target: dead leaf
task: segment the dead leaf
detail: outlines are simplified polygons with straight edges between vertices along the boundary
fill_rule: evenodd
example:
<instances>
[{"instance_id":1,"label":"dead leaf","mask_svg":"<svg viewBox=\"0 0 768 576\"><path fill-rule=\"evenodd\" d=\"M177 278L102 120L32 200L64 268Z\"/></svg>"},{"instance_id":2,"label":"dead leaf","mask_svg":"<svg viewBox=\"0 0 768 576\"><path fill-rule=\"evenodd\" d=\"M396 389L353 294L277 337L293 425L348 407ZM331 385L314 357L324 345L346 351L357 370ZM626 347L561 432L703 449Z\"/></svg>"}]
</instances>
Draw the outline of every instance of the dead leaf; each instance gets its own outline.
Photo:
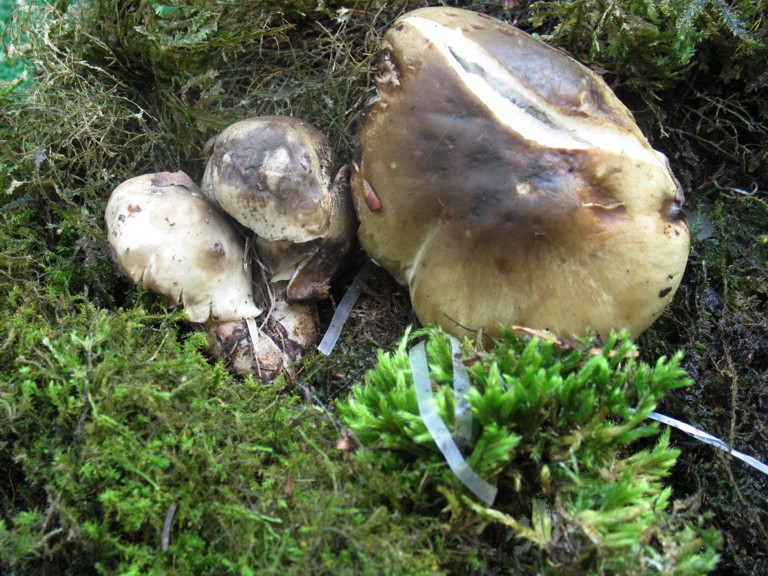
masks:
<instances>
[{"instance_id":1,"label":"dead leaf","mask_svg":"<svg viewBox=\"0 0 768 576\"><path fill-rule=\"evenodd\" d=\"M359 443L354 437L349 434L349 432L346 428L342 428L341 432L341 436L336 442L336 448L341 451L348 452L353 452L359 447Z\"/></svg>"},{"instance_id":2,"label":"dead leaf","mask_svg":"<svg viewBox=\"0 0 768 576\"><path fill-rule=\"evenodd\" d=\"M174 172L162 172L155 174L151 182L153 186L159 187L172 186L178 186L183 187L195 192L199 191L198 187L188 175L182 171L178 171Z\"/></svg>"},{"instance_id":3,"label":"dead leaf","mask_svg":"<svg viewBox=\"0 0 768 576\"><path fill-rule=\"evenodd\" d=\"M287 497L292 497L294 493L295 488L295 484L292 475L288 474L286 477L284 485L284 492Z\"/></svg>"}]
</instances>

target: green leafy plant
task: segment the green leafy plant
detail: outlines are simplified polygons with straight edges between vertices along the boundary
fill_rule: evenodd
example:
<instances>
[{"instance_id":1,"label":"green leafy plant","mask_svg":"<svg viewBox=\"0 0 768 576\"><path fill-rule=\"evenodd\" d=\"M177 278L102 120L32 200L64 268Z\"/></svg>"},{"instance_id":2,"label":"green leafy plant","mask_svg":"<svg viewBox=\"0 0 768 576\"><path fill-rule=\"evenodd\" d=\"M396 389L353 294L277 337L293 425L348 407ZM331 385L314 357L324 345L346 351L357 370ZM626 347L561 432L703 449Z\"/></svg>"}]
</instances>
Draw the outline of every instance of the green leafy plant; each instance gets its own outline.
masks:
<instances>
[{"instance_id":1,"label":"green leafy plant","mask_svg":"<svg viewBox=\"0 0 768 576\"><path fill-rule=\"evenodd\" d=\"M671 489L663 485L679 453L670 447L668 430L650 447L647 438L658 434L658 426L645 421L665 393L691 383L679 365L680 355L661 359L653 366L635 360L637 349L626 334L612 335L602 348L536 337L528 338L507 330L491 350L477 350L465 341L463 357L472 384L467 396L472 412L472 440L466 451L466 462L481 476L497 485L499 492L493 508L485 507L465 495L459 480L444 467L440 470L441 455L420 414L407 348L416 338L427 337L427 353L437 409L450 430L455 425L451 343L446 335L433 328L406 336L393 353L379 353L378 364L338 407L348 426L370 450L393 450L408 467L432 471L432 485L446 496L455 518L473 514L477 525L497 522L517 537L516 561L533 564L544 573L603 574L704 574L715 568L718 534L706 526L693 501L673 503Z\"/></svg>"}]
</instances>

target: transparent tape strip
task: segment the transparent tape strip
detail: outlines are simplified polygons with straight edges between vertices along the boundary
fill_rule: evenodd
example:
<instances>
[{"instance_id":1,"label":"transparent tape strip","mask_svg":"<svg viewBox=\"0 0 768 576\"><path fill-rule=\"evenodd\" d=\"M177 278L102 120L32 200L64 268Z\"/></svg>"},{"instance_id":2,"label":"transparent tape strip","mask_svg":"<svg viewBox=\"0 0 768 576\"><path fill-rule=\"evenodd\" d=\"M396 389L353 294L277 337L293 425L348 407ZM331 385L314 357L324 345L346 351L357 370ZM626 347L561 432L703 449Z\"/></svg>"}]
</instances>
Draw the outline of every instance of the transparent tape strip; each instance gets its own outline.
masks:
<instances>
[{"instance_id":1,"label":"transparent tape strip","mask_svg":"<svg viewBox=\"0 0 768 576\"><path fill-rule=\"evenodd\" d=\"M686 423L662 414L652 412L646 417L648 418L676 428L688 434L698 440L705 443L716 447L728 453L760 471L768 476L768 466L762 462L753 457L733 449L724 441Z\"/></svg>"},{"instance_id":2,"label":"transparent tape strip","mask_svg":"<svg viewBox=\"0 0 768 576\"><path fill-rule=\"evenodd\" d=\"M365 284L366 280L376 265L370 258L363 266L358 273L337 307L327 330L324 336L318 346L318 350L325 355L330 355L334 348L340 336L341 331L349 316L351 311L359 296Z\"/></svg>"},{"instance_id":3,"label":"transparent tape strip","mask_svg":"<svg viewBox=\"0 0 768 576\"><path fill-rule=\"evenodd\" d=\"M420 414L425 425L452 471L469 490L490 506L494 502L497 492L497 488L483 479L469 467L446 425L438 413L435 406L424 342L422 341L409 350L409 355Z\"/></svg>"},{"instance_id":4,"label":"transparent tape strip","mask_svg":"<svg viewBox=\"0 0 768 576\"><path fill-rule=\"evenodd\" d=\"M468 396L470 386L468 372L462 360L459 340L452 336L449 336L452 349L453 382L455 403L455 416L454 439L461 448L466 448L471 444L472 430L472 414Z\"/></svg>"}]
</instances>

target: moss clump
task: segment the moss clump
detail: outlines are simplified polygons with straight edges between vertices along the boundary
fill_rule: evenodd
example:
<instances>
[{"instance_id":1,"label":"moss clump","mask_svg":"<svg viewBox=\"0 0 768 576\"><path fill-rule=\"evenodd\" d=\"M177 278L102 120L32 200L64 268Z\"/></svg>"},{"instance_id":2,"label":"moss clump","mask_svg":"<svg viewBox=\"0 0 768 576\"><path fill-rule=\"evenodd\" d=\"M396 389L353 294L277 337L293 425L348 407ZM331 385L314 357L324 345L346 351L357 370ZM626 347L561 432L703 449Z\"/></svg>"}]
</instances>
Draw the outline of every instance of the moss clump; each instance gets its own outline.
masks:
<instances>
[{"instance_id":1,"label":"moss clump","mask_svg":"<svg viewBox=\"0 0 768 576\"><path fill-rule=\"evenodd\" d=\"M11 66L8 62L4 51L0 51L0 81L12 81L21 75L23 71L22 66ZM0 0L0 37L4 32L6 23L11 20L14 3L10 0Z\"/></svg>"},{"instance_id":2,"label":"moss clump","mask_svg":"<svg viewBox=\"0 0 768 576\"><path fill-rule=\"evenodd\" d=\"M129 310L102 311L76 298L50 299L43 304L24 304L21 287L9 296L18 312L0 318L7 335L2 344L3 366L0 405L5 423L0 431L0 464L4 480L0 490L0 565L23 574L54 564L58 574L342 573L438 573L447 556L443 546L431 539L441 529L435 518L405 515L408 500L382 501L373 487L380 481L396 494L401 480L350 460L335 446L340 434L332 418L321 409L303 404L290 387L266 386L250 378L235 381L220 365L212 368L200 350L207 344L197 333L179 334L177 318L136 308Z\"/></svg>"},{"instance_id":3,"label":"moss clump","mask_svg":"<svg viewBox=\"0 0 768 576\"><path fill-rule=\"evenodd\" d=\"M338 407L347 424L370 449L390 449L400 454L401 466L423 471L419 485L444 493L455 520L481 530L484 524L491 523L496 552L537 573L610 574L704 574L716 567L718 535L703 525L703 519L691 502L671 504L672 491L662 483L671 472L679 452L669 447L669 431L665 432L655 446L644 450L630 449L639 439L658 434L657 425L644 422L662 397L670 391L691 384L679 365L680 355L668 360L663 357L653 366L634 361L636 349L626 337L612 336L601 351L584 345L562 347L552 339L527 339L508 332L488 351L478 351L465 344L463 356L471 384L467 397L472 413L472 437L466 449L467 464L484 479L494 482L500 490L494 508L486 508L463 496L458 478L443 466L437 447L419 412L407 347L413 340L405 338L394 353L381 353L376 367L367 374L364 386L355 387ZM456 435L451 343L446 335L433 329L416 334L426 336L431 379L437 387L435 403L441 416Z\"/></svg>"},{"instance_id":4,"label":"moss clump","mask_svg":"<svg viewBox=\"0 0 768 576\"><path fill-rule=\"evenodd\" d=\"M683 79L694 69L699 72L718 58L719 66L713 71L724 79L743 78L751 91L764 87L768 81L764 68L758 64L766 54L768 35L761 22L766 10L765 2L741 0L729 3L722 0L696 0L692 1L670 0L619 0L612 2L584 0L565 2L558 0L543 0L533 6L534 22L540 24L547 20L554 25L552 37L563 41L572 52L608 66L610 73L639 87L662 89ZM710 42L731 48L730 52L717 55L708 52Z\"/></svg>"}]
</instances>

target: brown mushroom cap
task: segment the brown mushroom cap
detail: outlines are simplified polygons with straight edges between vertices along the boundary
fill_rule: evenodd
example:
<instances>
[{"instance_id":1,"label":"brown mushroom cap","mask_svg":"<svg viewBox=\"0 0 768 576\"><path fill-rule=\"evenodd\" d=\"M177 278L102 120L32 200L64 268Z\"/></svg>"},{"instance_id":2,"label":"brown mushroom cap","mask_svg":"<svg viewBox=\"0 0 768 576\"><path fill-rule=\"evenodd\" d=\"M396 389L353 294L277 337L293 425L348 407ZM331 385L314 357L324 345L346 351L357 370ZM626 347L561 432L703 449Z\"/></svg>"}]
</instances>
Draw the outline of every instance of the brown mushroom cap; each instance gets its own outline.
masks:
<instances>
[{"instance_id":1,"label":"brown mushroom cap","mask_svg":"<svg viewBox=\"0 0 768 576\"><path fill-rule=\"evenodd\" d=\"M332 183L330 177L333 160L330 146L323 134L307 122L289 116L266 116L252 118L233 124L214 139L214 149L207 166L202 186L204 193L235 219L255 234L260 258L270 271L272 282L287 281L286 295L289 300L302 300L327 295L332 276L345 260L353 243L356 222L349 190L348 170L343 168Z\"/></svg>"},{"instance_id":2,"label":"brown mushroom cap","mask_svg":"<svg viewBox=\"0 0 768 576\"><path fill-rule=\"evenodd\" d=\"M457 334L481 329L494 334L501 323L547 328L562 335L582 334L588 327L603 333L624 327L637 336L659 316L679 285L687 260L690 237L682 210L683 193L664 156L651 148L629 113L599 77L565 55L509 25L472 12L450 8L424 8L404 15L386 32L377 81L378 100L370 106L362 128L360 163L352 178L353 200L361 224L358 233L363 249L409 288L415 311L422 323L434 322Z\"/></svg>"},{"instance_id":3,"label":"brown mushroom cap","mask_svg":"<svg viewBox=\"0 0 768 576\"><path fill-rule=\"evenodd\" d=\"M119 185L110 196L105 213L108 240L121 270L135 283L142 283L146 289L159 294L170 307L183 303L186 315L191 322L200 323L260 316L262 310L254 303L250 270L246 270L242 242L237 232L228 221L208 200L186 174L166 172L135 177Z\"/></svg>"},{"instance_id":4,"label":"brown mushroom cap","mask_svg":"<svg viewBox=\"0 0 768 576\"><path fill-rule=\"evenodd\" d=\"M302 300L325 297L330 289L331 280L335 274L346 262L354 242L357 223L349 188L349 169L345 167L339 171L330 190L330 205L328 229L322 238L304 243L295 243L288 240L269 241L258 237L256 242L259 255L263 262L270 269L272 281L287 281L286 295L289 300Z\"/></svg>"},{"instance_id":5,"label":"brown mushroom cap","mask_svg":"<svg viewBox=\"0 0 768 576\"><path fill-rule=\"evenodd\" d=\"M328 227L330 172L332 166L331 149L322 133L304 121L289 116L265 116L251 118L232 124L213 140L213 152L208 163L202 185L203 192L220 205L224 211L258 236L267 240L290 240L294 242L306 242L323 236Z\"/></svg>"}]
</instances>

